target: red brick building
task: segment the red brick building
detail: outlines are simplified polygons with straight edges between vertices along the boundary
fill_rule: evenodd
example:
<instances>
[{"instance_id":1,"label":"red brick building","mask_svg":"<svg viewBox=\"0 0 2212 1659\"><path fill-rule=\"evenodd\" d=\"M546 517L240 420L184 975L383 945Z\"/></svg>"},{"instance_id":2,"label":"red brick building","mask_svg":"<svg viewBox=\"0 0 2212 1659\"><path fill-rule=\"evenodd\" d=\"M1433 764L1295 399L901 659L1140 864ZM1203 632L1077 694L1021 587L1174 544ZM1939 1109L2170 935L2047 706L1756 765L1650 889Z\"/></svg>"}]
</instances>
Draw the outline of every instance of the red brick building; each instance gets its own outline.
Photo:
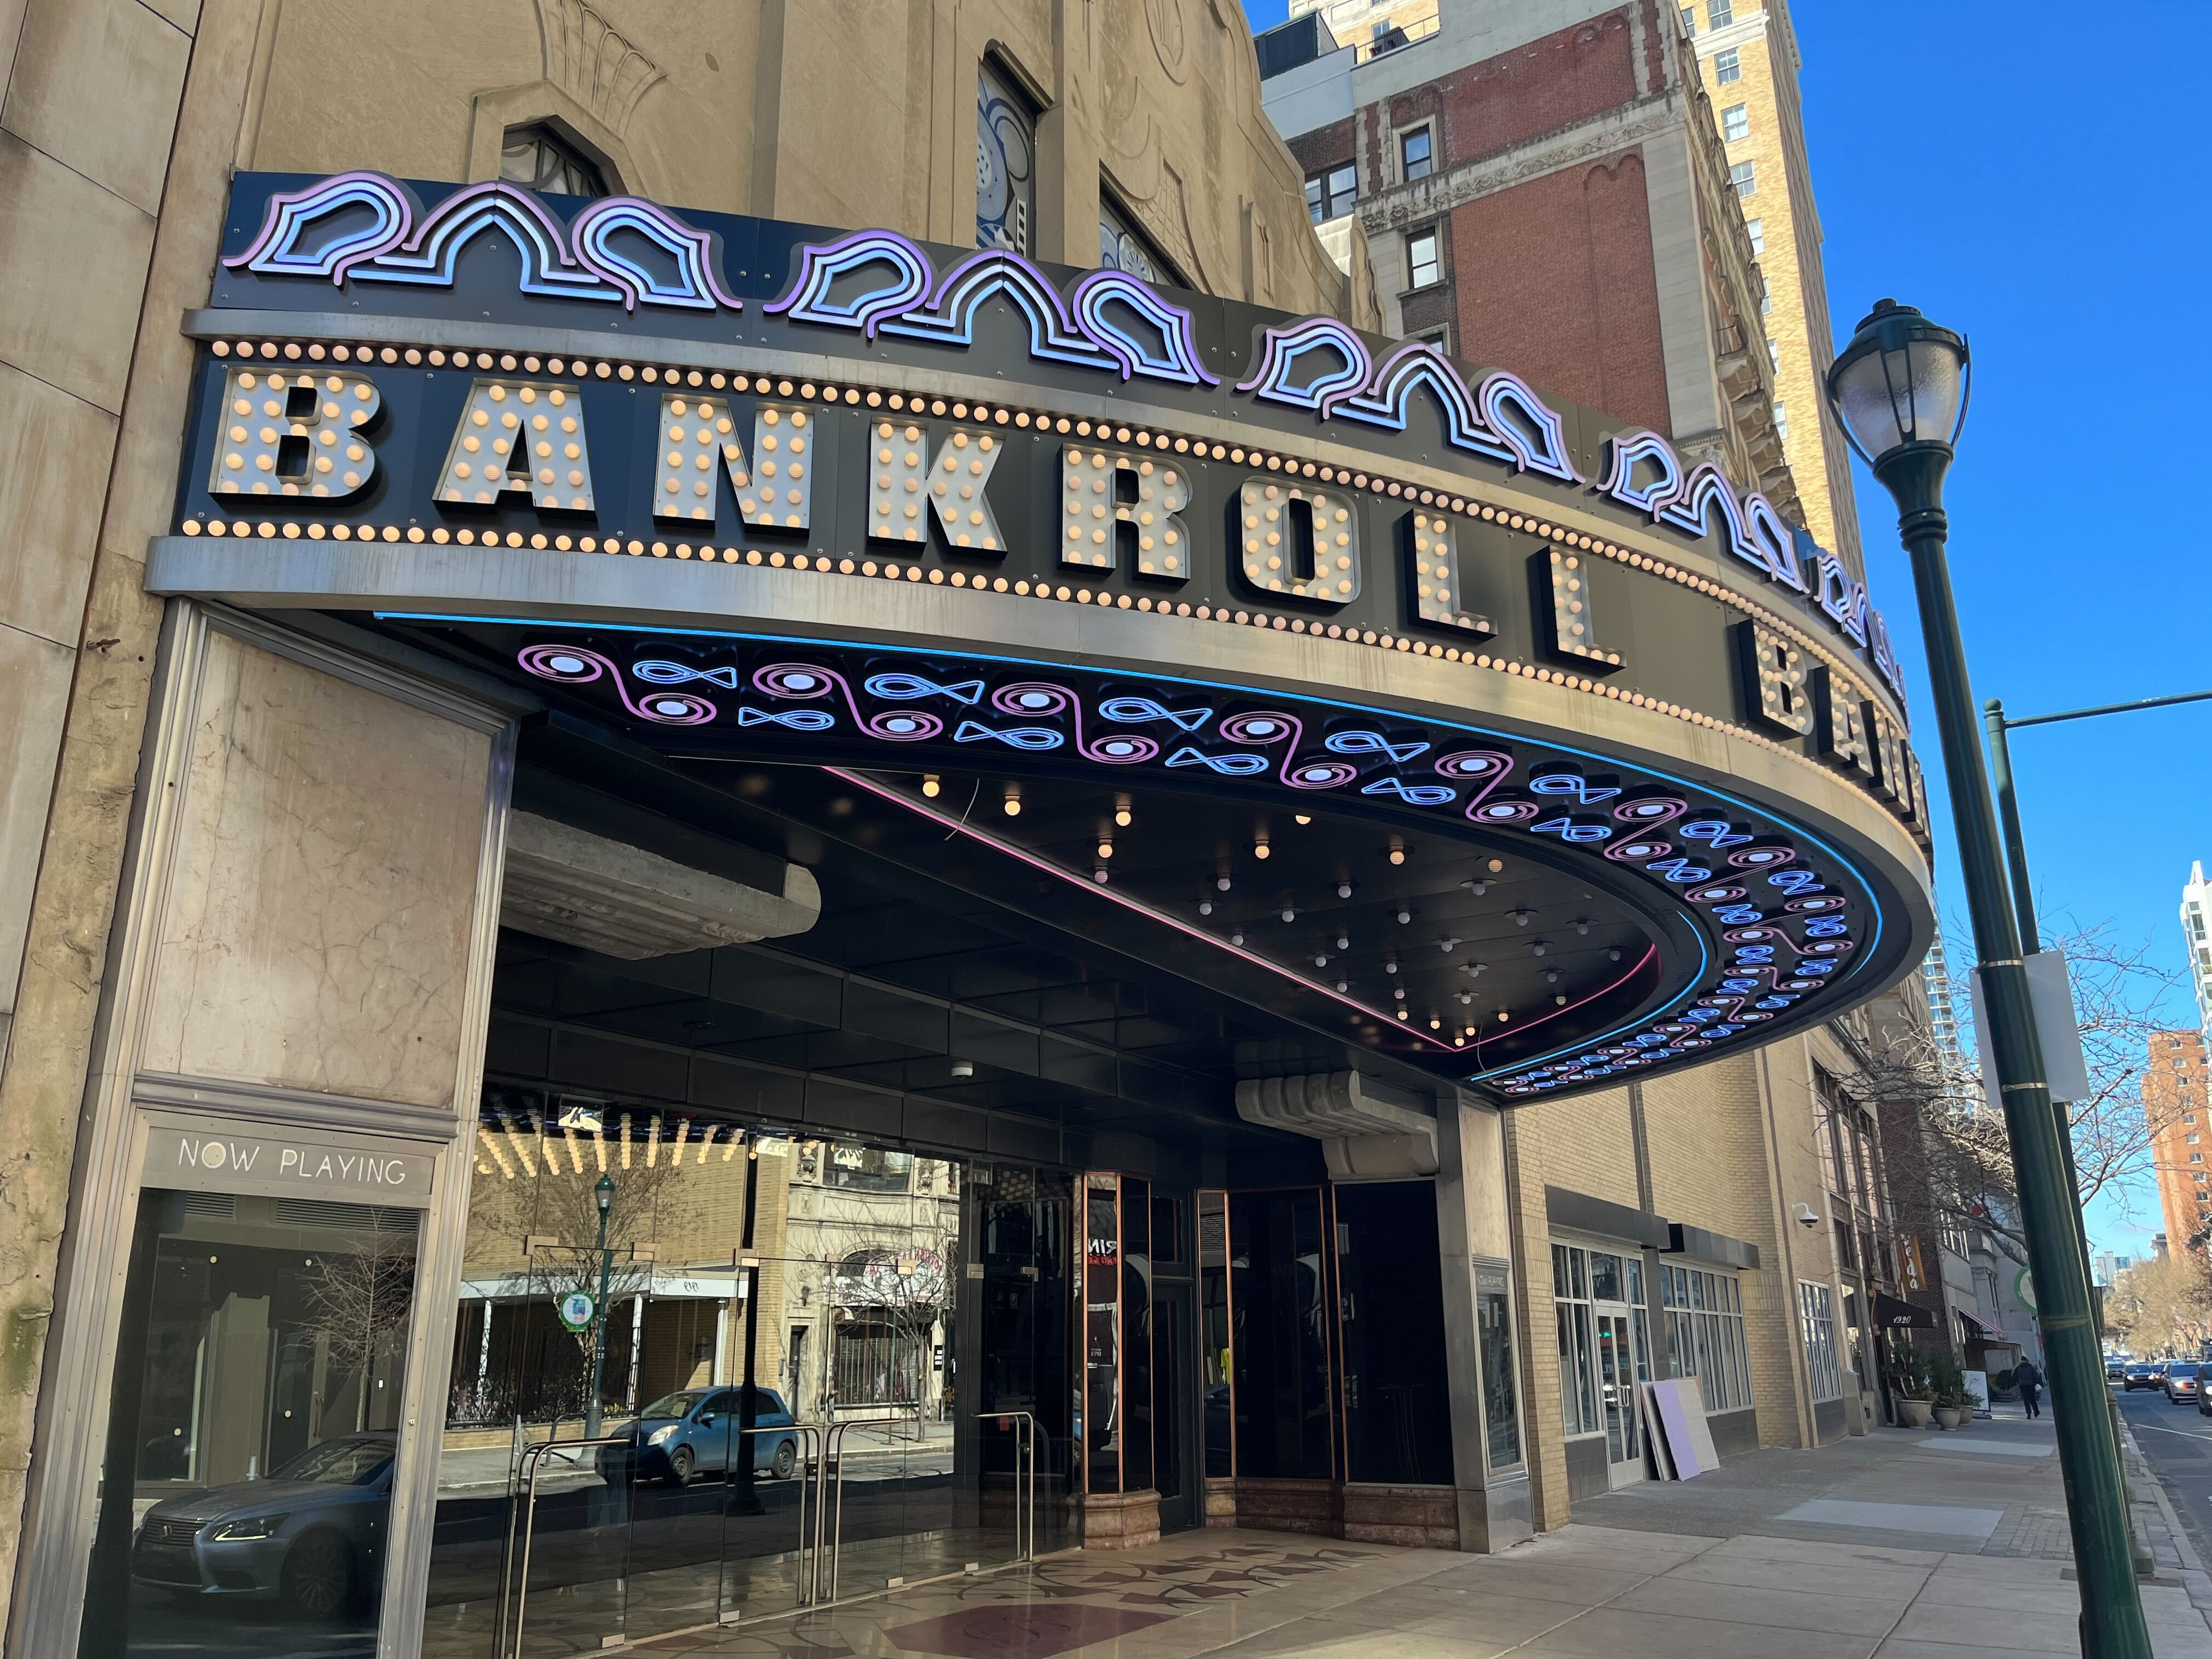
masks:
<instances>
[{"instance_id":1,"label":"red brick building","mask_svg":"<svg viewBox=\"0 0 2212 1659\"><path fill-rule=\"evenodd\" d=\"M1802 518L1774 416L1774 377L1760 319L1766 292L1723 141L1675 7L1644 0L1603 9L1587 0L1526 0L1510 5L1440 0L1433 31L1338 46L1322 12L1308 12L1260 39L1266 109L1307 172L1309 208L1322 225L1355 212L1366 236L1388 330L1427 339L1470 364L1509 368L1546 390L1668 433L1686 459L1716 461L1741 488L1762 489L1794 521Z\"/></svg>"}]
</instances>

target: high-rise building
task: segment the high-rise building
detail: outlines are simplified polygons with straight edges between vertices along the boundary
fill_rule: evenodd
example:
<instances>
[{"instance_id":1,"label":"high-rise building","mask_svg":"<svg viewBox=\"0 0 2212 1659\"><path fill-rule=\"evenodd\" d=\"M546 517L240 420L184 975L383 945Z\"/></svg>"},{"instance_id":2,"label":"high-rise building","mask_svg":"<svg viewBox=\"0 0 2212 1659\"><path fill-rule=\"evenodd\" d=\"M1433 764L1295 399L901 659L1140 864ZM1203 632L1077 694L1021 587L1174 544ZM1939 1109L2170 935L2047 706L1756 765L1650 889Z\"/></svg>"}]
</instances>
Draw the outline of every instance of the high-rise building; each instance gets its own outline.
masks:
<instances>
[{"instance_id":1,"label":"high-rise building","mask_svg":"<svg viewBox=\"0 0 2212 1659\"><path fill-rule=\"evenodd\" d=\"M1964 1069L1963 1052L1960 1047L1953 990L1943 942L1940 932L1932 941L1921 969L1928 1002L1930 1033L1937 1046L1938 1056L1948 1068Z\"/></svg>"},{"instance_id":2,"label":"high-rise building","mask_svg":"<svg viewBox=\"0 0 2212 1659\"><path fill-rule=\"evenodd\" d=\"M1680 6L1680 21L1690 34L1765 283L1764 346L1775 381L1773 414L1808 530L1853 568L1863 570L1847 447L1824 396L1825 376L1833 356L1833 328L1826 301L1820 222L1814 198L1798 82L1801 58L1786 0L1700 0Z\"/></svg>"},{"instance_id":3,"label":"high-rise building","mask_svg":"<svg viewBox=\"0 0 2212 1659\"><path fill-rule=\"evenodd\" d=\"M2175 1248L2203 1249L2207 1230L2212 1230L2212 1167L2208 1167L2207 1154L2212 1148L2212 1112L2208 1112L2206 1041L2200 1030L2154 1032L2148 1040L2148 1064L2142 1087L2166 1237Z\"/></svg>"},{"instance_id":4,"label":"high-rise building","mask_svg":"<svg viewBox=\"0 0 2212 1659\"><path fill-rule=\"evenodd\" d=\"M2212 914L2212 882L2207 882L2201 861L2193 862L2190 879L2184 888L2179 914L2190 961L2191 975L2202 1027L2212 1030L2212 934L2208 934L2208 914Z\"/></svg>"},{"instance_id":5,"label":"high-rise building","mask_svg":"<svg viewBox=\"0 0 2212 1659\"><path fill-rule=\"evenodd\" d=\"M1468 363L1498 367L1668 436L1685 465L1710 462L1826 544L1834 533L1830 489L1803 507L1784 436L1788 400L1764 331L1769 307L1750 215L1774 195L1797 195L1809 185L1780 185L1781 160L1735 161L1703 85L1695 46L1672 10L1600 5L1596 0L1429 0L1436 26L1416 36L1410 7L1391 8L1407 43L1384 53L1370 49L1340 3L1309 9L1259 39L1264 107L1305 172L1309 210L1321 225L1355 211L1364 227L1386 332L1425 341ZM1823 416L1807 407L1799 423L1819 434ZM1802 134L1788 148L1802 173ZM1817 243L1807 281L1819 283ZM1856 539L1842 556L1856 570Z\"/></svg>"}]
</instances>

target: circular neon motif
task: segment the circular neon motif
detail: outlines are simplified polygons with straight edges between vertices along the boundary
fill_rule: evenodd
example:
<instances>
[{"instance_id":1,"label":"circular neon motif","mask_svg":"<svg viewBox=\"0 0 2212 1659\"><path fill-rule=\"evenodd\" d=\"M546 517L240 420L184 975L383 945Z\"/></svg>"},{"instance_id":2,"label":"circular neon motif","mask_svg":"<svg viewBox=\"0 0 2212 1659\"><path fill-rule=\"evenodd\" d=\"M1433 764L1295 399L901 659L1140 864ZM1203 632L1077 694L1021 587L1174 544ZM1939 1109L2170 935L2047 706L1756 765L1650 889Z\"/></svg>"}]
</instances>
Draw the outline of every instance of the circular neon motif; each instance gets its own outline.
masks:
<instances>
[{"instance_id":1,"label":"circular neon motif","mask_svg":"<svg viewBox=\"0 0 2212 1659\"><path fill-rule=\"evenodd\" d=\"M1291 773L1289 781L1294 787L1316 789L1336 787L1356 781L1358 775L1358 768L1348 762L1329 760L1316 762L1300 766Z\"/></svg>"}]
</instances>

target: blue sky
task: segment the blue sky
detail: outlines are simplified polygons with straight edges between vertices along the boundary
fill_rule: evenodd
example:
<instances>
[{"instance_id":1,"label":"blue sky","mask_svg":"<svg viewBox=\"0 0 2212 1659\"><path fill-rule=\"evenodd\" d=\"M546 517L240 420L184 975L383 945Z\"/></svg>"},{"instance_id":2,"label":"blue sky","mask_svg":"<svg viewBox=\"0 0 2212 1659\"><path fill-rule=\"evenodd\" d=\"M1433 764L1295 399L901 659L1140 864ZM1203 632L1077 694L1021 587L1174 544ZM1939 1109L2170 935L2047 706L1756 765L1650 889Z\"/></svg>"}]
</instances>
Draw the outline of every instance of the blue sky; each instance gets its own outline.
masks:
<instances>
[{"instance_id":1,"label":"blue sky","mask_svg":"<svg viewBox=\"0 0 2212 1659\"><path fill-rule=\"evenodd\" d=\"M2130 40L2177 47L2131 51L2124 96L2106 96L2072 73L2079 10L1958 0L1911 9L1910 28L1870 25L1865 9L1838 0L1806 0L1794 9L1809 155L1822 223L1829 301L1840 340L1881 295L1890 295L1970 336L1976 374L1972 404L1948 489L1953 574L1977 699L1999 696L2014 715L2212 688L2201 580L2212 543L2186 508L2212 484L2212 465L2184 430L2212 373L2212 336L2203 321L2212 239L2204 174L2184 159L2203 152L2208 123L2198 5L2147 3L2130 14ZM2106 927L2114 945L2148 944L2160 968L2184 967L2178 896L2193 858L2212 862L2212 703L2014 732L2012 744L2039 905L2048 928ZM1972 961L1907 566L1887 493L1861 470L1857 501L1875 601L1888 615L1920 718L1914 734L1939 809L1939 887L1954 973ZM2096 1246L2146 1254L2157 1207L2147 1182L2130 1205L2100 1201L2089 1218ZM1285 0L1244 0L1255 30L1281 21ZM2196 1023L2185 988L2166 999L2174 1025Z\"/></svg>"}]
</instances>

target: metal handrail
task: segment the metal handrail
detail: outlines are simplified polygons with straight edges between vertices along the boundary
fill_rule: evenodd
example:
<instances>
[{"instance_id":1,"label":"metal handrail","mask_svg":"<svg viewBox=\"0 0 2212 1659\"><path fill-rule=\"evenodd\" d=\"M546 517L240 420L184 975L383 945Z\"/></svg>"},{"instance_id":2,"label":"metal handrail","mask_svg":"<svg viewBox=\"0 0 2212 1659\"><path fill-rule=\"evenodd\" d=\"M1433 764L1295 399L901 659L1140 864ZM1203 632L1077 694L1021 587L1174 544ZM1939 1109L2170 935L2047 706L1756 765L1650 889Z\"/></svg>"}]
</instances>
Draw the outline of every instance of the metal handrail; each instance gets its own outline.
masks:
<instances>
[{"instance_id":1,"label":"metal handrail","mask_svg":"<svg viewBox=\"0 0 2212 1659\"><path fill-rule=\"evenodd\" d=\"M1017 1464L1015 1477L1016 1511L1014 1527L1018 1561L1034 1561L1035 1552L1036 1421L1033 1413L1027 1411L999 1411L976 1413L978 1420L995 1419L1020 1423L1023 1426L1016 1437ZM1024 1501L1023 1461L1027 1460L1026 1504Z\"/></svg>"},{"instance_id":2,"label":"metal handrail","mask_svg":"<svg viewBox=\"0 0 2212 1659\"><path fill-rule=\"evenodd\" d=\"M629 1445L634 1443L631 1435L536 1442L524 1450L520 1474L524 1486L523 1535L520 1578L514 1598L514 1645L507 1650L503 1634L507 1599L506 1584L503 1581L501 1601L501 1635L498 1644L503 1659L520 1659L524 1638L529 1570L534 1528L534 1511L538 1474L546 1453L596 1446Z\"/></svg>"},{"instance_id":3,"label":"metal handrail","mask_svg":"<svg viewBox=\"0 0 2212 1659\"><path fill-rule=\"evenodd\" d=\"M817 1505L815 1586L818 1593L822 1574L822 1534L825 1516L830 1510L828 1470L834 1465L836 1471L835 1515L830 1517L830 1532L828 1560L828 1601L837 1600L842 1539L842 1446L843 1436L853 1428L901 1425L913 1419L919 1440L922 1418L919 1405L908 1412L887 1416L833 1421L824 1452L821 1478L825 1484L821 1502Z\"/></svg>"}]
</instances>

